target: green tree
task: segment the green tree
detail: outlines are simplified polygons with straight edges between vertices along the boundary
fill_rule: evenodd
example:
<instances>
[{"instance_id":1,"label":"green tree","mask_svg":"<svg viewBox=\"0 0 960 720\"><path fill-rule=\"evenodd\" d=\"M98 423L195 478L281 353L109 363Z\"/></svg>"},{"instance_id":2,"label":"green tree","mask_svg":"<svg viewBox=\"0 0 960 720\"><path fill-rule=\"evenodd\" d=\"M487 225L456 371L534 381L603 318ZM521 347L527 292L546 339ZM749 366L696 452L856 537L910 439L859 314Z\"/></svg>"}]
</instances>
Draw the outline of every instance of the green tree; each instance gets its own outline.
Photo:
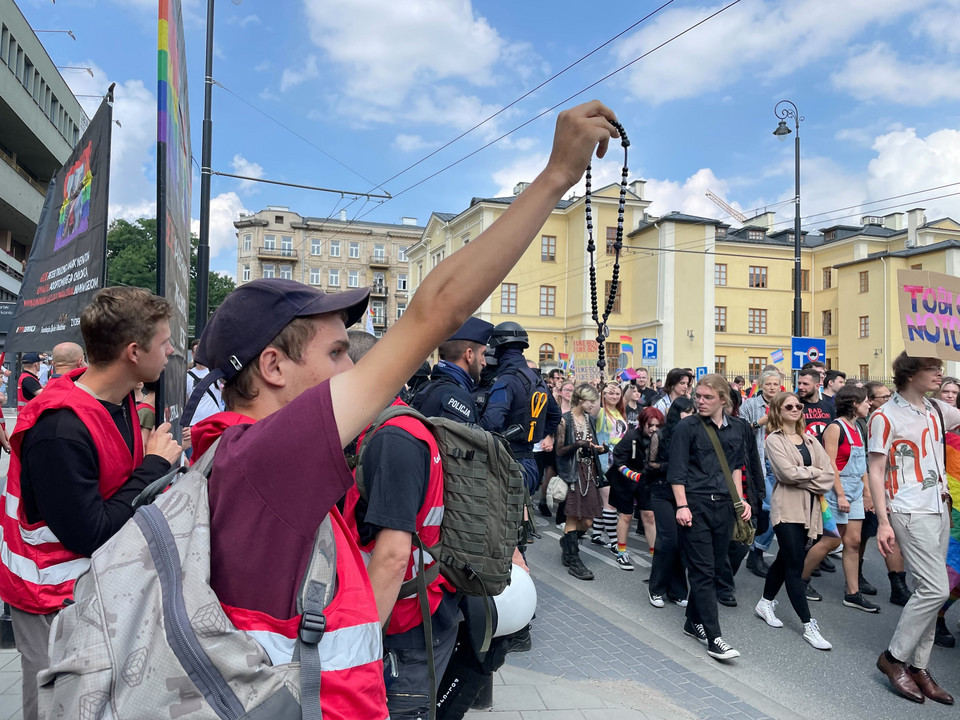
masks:
<instances>
[{"instance_id":1,"label":"green tree","mask_svg":"<svg viewBox=\"0 0 960 720\"><path fill-rule=\"evenodd\" d=\"M132 222L122 219L113 220L107 232L107 285L128 285L144 288L156 292L156 275L157 263L156 250L157 230L155 218L141 218ZM230 277L210 271L208 283L209 309L211 313L221 304L228 293L235 289L235 283ZM200 239L195 235L191 236L190 286L188 323L192 326L195 319L196 307L197 251Z\"/></svg>"}]
</instances>

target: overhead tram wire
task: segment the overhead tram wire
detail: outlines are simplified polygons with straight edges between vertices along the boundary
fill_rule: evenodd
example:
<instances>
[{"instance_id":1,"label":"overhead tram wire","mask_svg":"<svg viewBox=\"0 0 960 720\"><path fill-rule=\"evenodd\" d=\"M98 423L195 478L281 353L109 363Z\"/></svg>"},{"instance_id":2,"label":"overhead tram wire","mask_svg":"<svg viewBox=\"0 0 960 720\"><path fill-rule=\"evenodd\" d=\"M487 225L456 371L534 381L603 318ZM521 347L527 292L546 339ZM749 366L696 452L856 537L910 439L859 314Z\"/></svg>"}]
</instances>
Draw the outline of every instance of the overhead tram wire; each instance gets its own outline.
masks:
<instances>
[{"instance_id":1,"label":"overhead tram wire","mask_svg":"<svg viewBox=\"0 0 960 720\"><path fill-rule=\"evenodd\" d=\"M640 19L564 68L520 96L494 113L485 118L473 126L384 181L372 189L380 188L410 171L438 153L442 151L528 97L596 53L649 19L674 2L676 0L667 0L667 1Z\"/></svg>"},{"instance_id":2,"label":"overhead tram wire","mask_svg":"<svg viewBox=\"0 0 960 720\"><path fill-rule=\"evenodd\" d=\"M398 192L391 195L391 200L400 196L443 173L493 145L551 112L557 108L600 84L681 37L741 2L741 0L733 0L726 5L664 41L641 55L604 76L561 101L457 160ZM372 208L365 213L356 215L341 231L360 220L376 208ZM390 200L385 200L376 207L380 207Z\"/></svg>"}]
</instances>

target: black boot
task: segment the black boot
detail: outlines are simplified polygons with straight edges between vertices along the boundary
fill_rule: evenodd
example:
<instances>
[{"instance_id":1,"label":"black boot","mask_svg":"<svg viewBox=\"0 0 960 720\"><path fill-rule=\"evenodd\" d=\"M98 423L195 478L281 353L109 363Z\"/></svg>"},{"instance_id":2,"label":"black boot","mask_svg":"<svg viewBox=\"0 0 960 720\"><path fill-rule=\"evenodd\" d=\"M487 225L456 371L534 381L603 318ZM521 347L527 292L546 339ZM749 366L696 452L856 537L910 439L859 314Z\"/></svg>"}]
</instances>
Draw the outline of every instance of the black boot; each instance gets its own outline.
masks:
<instances>
[{"instance_id":1,"label":"black boot","mask_svg":"<svg viewBox=\"0 0 960 720\"><path fill-rule=\"evenodd\" d=\"M562 535L559 542L562 550L561 560L563 567L568 567L570 564L571 552L568 538L572 533L567 533Z\"/></svg>"},{"instance_id":2,"label":"black boot","mask_svg":"<svg viewBox=\"0 0 960 720\"><path fill-rule=\"evenodd\" d=\"M938 616L936 623L935 636L934 644L941 647L952 648L955 646L956 642L954 637L949 631L947 627L943 616Z\"/></svg>"},{"instance_id":3,"label":"black boot","mask_svg":"<svg viewBox=\"0 0 960 720\"><path fill-rule=\"evenodd\" d=\"M890 603L900 606L905 606L912 593L907 586L906 581L906 572L888 572L891 588Z\"/></svg>"},{"instance_id":4,"label":"black boot","mask_svg":"<svg viewBox=\"0 0 960 720\"><path fill-rule=\"evenodd\" d=\"M746 568L761 578L766 578L769 571L769 566L766 562L763 556L763 550L759 549L751 549L746 560Z\"/></svg>"},{"instance_id":5,"label":"black boot","mask_svg":"<svg viewBox=\"0 0 960 720\"><path fill-rule=\"evenodd\" d=\"M565 543L564 548L565 552L569 553L567 565L569 574L581 580L590 580L594 579L594 575L583 563L580 557L579 548L579 541L575 532L571 532L564 535L561 542Z\"/></svg>"}]
</instances>

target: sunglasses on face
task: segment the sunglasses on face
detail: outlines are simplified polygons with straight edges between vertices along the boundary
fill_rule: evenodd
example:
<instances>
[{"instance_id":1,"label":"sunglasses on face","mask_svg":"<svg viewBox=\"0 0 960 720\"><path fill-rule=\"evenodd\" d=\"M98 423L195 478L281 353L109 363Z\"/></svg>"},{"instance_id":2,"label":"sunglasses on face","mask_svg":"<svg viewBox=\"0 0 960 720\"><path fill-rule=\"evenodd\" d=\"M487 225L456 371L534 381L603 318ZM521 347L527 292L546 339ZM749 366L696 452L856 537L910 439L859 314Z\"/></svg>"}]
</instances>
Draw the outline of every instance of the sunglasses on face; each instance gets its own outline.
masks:
<instances>
[{"instance_id":1,"label":"sunglasses on face","mask_svg":"<svg viewBox=\"0 0 960 720\"><path fill-rule=\"evenodd\" d=\"M790 411L799 411L803 409L803 406L798 404L784 404L782 407L783 410Z\"/></svg>"}]
</instances>

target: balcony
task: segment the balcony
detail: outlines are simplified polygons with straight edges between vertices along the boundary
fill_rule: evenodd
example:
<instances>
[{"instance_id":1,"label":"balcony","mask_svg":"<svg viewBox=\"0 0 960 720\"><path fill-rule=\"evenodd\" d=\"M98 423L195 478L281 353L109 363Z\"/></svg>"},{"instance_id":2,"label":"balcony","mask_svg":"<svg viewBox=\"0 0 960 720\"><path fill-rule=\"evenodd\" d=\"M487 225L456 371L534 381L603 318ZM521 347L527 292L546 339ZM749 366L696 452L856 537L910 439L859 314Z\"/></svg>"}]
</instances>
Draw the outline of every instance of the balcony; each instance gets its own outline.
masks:
<instances>
[{"instance_id":1,"label":"balcony","mask_svg":"<svg viewBox=\"0 0 960 720\"><path fill-rule=\"evenodd\" d=\"M388 290L385 284L381 282L374 282L371 287L371 296L385 297L387 296Z\"/></svg>"},{"instance_id":2,"label":"balcony","mask_svg":"<svg viewBox=\"0 0 960 720\"><path fill-rule=\"evenodd\" d=\"M390 267L389 255L376 253L369 256L369 265L372 267Z\"/></svg>"},{"instance_id":3,"label":"balcony","mask_svg":"<svg viewBox=\"0 0 960 720\"><path fill-rule=\"evenodd\" d=\"M375 313L371 315L372 320L372 324L376 327L382 328L386 326L386 314L381 314Z\"/></svg>"},{"instance_id":4,"label":"balcony","mask_svg":"<svg viewBox=\"0 0 960 720\"><path fill-rule=\"evenodd\" d=\"M270 260L277 259L288 260L292 262L297 262L299 258L298 250L281 248L280 249L261 246L257 248L257 258Z\"/></svg>"}]
</instances>

